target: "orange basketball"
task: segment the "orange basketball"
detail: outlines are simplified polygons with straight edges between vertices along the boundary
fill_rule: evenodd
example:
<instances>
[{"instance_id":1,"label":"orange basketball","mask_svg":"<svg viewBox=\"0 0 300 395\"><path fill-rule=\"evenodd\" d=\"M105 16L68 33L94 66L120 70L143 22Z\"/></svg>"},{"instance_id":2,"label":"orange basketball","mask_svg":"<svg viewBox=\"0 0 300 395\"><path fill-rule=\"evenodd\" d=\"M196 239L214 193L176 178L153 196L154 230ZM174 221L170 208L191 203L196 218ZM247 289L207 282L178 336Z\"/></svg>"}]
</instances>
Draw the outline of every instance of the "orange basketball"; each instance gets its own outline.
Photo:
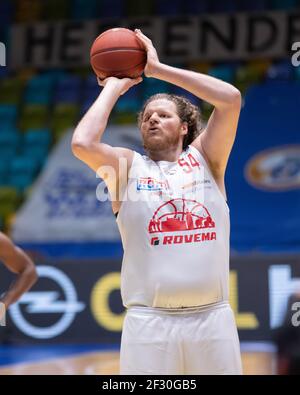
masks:
<instances>
[{"instance_id":1,"label":"orange basketball","mask_svg":"<svg viewBox=\"0 0 300 395\"><path fill-rule=\"evenodd\" d=\"M138 40L134 32L125 28L113 28L104 32L96 38L91 48L90 57L91 66L98 77L102 79L112 76L120 78L128 77L131 78L136 78L142 74L147 60L147 55L143 45Z\"/></svg>"}]
</instances>

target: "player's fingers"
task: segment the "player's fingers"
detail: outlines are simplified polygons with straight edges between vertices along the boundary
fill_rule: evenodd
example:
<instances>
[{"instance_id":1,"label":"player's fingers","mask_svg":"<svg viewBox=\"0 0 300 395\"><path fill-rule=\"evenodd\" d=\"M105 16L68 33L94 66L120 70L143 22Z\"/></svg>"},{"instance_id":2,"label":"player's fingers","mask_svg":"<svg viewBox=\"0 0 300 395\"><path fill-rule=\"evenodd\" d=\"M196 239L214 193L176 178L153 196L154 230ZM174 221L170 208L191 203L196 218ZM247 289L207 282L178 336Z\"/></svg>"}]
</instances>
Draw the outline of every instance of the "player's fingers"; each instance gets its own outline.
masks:
<instances>
[{"instance_id":1,"label":"player's fingers","mask_svg":"<svg viewBox=\"0 0 300 395\"><path fill-rule=\"evenodd\" d=\"M135 29L135 31L137 35L137 37L138 37L144 42L150 45L152 45L152 41L149 39L151 38L149 38L142 33L140 29Z\"/></svg>"},{"instance_id":2,"label":"player's fingers","mask_svg":"<svg viewBox=\"0 0 300 395\"><path fill-rule=\"evenodd\" d=\"M98 77L97 76L97 81L99 86L104 86L104 81L106 80L102 80Z\"/></svg>"},{"instance_id":3,"label":"player's fingers","mask_svg":"<svg viewBox=\"0 0 300 395\"><path fill-rule=\"evenodd\" d=\"M147 41L150 42L152 42L150 38L144 34L142 32L140 29L136 29L136 32L143 38Z\"/></svg>"},{"instance_id":4,"label":"player's fingers","mask_svg":"<svg viewBox=\"0 0 300 395\"><path fill-rule=\"evenodd\" d=\"M145 39L138 35L138 33L136 34L137 38L143 46L147 52L149 46L149 42L148 44Z\"/></svg>"}]
</instances>

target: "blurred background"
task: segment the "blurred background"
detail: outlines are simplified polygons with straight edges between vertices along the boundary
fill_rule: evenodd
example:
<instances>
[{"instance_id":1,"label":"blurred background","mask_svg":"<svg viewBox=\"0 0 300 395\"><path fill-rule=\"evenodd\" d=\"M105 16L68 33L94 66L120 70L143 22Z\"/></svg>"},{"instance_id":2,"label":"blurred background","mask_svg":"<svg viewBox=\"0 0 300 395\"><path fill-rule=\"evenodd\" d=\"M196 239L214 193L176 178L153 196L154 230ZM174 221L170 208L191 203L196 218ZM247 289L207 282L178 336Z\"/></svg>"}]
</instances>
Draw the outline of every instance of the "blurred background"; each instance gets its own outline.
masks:
<instances>
[{"instance_id":1,"label":"blurred background","mask_svg":"<svg viewBox=\"0 0 300 395\"><path fill-rule=\"evenodd\" d=\"M299 373L300 347L300 319L297 308L300 297L300 128L299 124L300 90L300 0L231 0L221 2L216 0L67 0L0 0L0 170L0 229L7 234L35 260L40 278L38 283L17 303L8 310L6 327L0 327L0 374L117 374L121 331L124 314L120 296L120 271L122 256L122 246L110 203L97 200L95 192L105 189L100 179L73 156L70 150L71 135L77 123L101 91L89 63L89 50L95 38L106 29L113 27L139 28L153 40L161 61L171 65L205 73L231 83L243 93L243 105L236 140L227 171L226 182L231 218L231 250L230 301L235 313L241 344L245 374L272 374ZM212 110L211 106L181 89L158 80L145 78L143 82L121 97L113 111L104 139L111 144L142 151L141 141L136 124L136 115L145 99L156 92L168 92L185 95L200 107L204 124ZM0 265L0 291L5 290L13 277Z\"/></svg>"}]
</instances>

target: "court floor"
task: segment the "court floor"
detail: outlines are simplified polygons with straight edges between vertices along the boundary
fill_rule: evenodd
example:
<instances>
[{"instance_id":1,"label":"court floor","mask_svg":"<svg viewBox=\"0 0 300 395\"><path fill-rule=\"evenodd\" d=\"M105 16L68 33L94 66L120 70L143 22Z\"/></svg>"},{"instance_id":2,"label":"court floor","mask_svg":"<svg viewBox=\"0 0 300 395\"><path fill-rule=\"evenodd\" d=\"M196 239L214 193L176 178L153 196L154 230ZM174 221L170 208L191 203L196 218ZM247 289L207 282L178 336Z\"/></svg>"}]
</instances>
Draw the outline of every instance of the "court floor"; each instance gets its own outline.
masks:
<instances>
[{"instance_id":1,"label":"court floor","mask_svg":"<svg viewBox=\"0 0 300 395\"><path fill-rule=\"evenodd\" d=\"M119 375L119 349L106 350L99 346L95 345L93 350L93 346L53 346L49 348L37 347L24 347L21 353L22 346L18 348L14 346L14 350L4 349L1 346L0 357L0 375L37 375L41 374L52 375ZM276 370L276 360L274 352L255 352L250 351L242 353L242 357L244 374L261 374L266 375L275 374Z\"/></svg>"}]
</instances>

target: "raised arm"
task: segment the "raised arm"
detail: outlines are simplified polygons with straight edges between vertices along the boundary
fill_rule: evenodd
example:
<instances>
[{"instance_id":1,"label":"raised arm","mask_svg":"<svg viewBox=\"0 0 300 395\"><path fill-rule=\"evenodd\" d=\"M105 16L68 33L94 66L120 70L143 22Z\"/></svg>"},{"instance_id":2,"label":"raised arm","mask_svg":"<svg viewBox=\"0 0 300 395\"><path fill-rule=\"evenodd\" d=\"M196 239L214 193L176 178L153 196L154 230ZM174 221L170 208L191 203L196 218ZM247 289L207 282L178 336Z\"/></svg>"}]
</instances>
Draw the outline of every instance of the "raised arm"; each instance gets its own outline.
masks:
<instances>
[{"instance_id":1,"label":"raised arm","mask_svg":"<svg viewBox=\"0 0 300 395\"><path fill-rule=\"evenodd\" d=\"M148 59L145 71L146 76L160 79L178 86L188 91L211 104L215 107L206 127L204 131L196 138L192 144L204 155L214 175L217 180L224 178L225 170L235 137L241 105L241 95L238 89L227 83L207 75L173 67L160 63L158 59L156 51L152 44L151 40L141 33L140 31L136 30L137 37L142 41L147 51Z\"/></svg>"},{"instance_id":2,"label":"raised arm","mask_svg":"<svg viewBox=\"0 0 300 395\"><path fill-rule=\"evenodd\" d=\"M21 297L23 293L30 289L37 279L37 275L34 263L32 261L24 252L23 250L13 244L11 240L7 237L4 234L0 233L0 261L2 261L7 268L9 270L17 275L16 279L10 286L7 292L1 297L0 302L4 303L6 308L7 308Z\"/></svg>"},{"instance_id":3,"label":"raised arm","mask_svg":"<svg viewBox=\"0 0 300 395\"><path fill-rule=\"evenodd\" d=\"M99 176L105 179L105 173L101 172L101 166L111 166L115 171L118 178L119 160L122 157L127 159L127 166L130 168L134 152L126 148L118 147L113 147L100 141L106 128L109 117L112 110L119 97L127 91L131 87L140 82L143 78L131 79L127 78L121 79L110 77L105 80L100 82L104 87L99 96L81 120L75 130L72 139L72 150L74 155L79 159L85 163L92 169L97 172ZM116 188L114 180L105 180L110 191Z\"/></svg>"}]
</instances>

